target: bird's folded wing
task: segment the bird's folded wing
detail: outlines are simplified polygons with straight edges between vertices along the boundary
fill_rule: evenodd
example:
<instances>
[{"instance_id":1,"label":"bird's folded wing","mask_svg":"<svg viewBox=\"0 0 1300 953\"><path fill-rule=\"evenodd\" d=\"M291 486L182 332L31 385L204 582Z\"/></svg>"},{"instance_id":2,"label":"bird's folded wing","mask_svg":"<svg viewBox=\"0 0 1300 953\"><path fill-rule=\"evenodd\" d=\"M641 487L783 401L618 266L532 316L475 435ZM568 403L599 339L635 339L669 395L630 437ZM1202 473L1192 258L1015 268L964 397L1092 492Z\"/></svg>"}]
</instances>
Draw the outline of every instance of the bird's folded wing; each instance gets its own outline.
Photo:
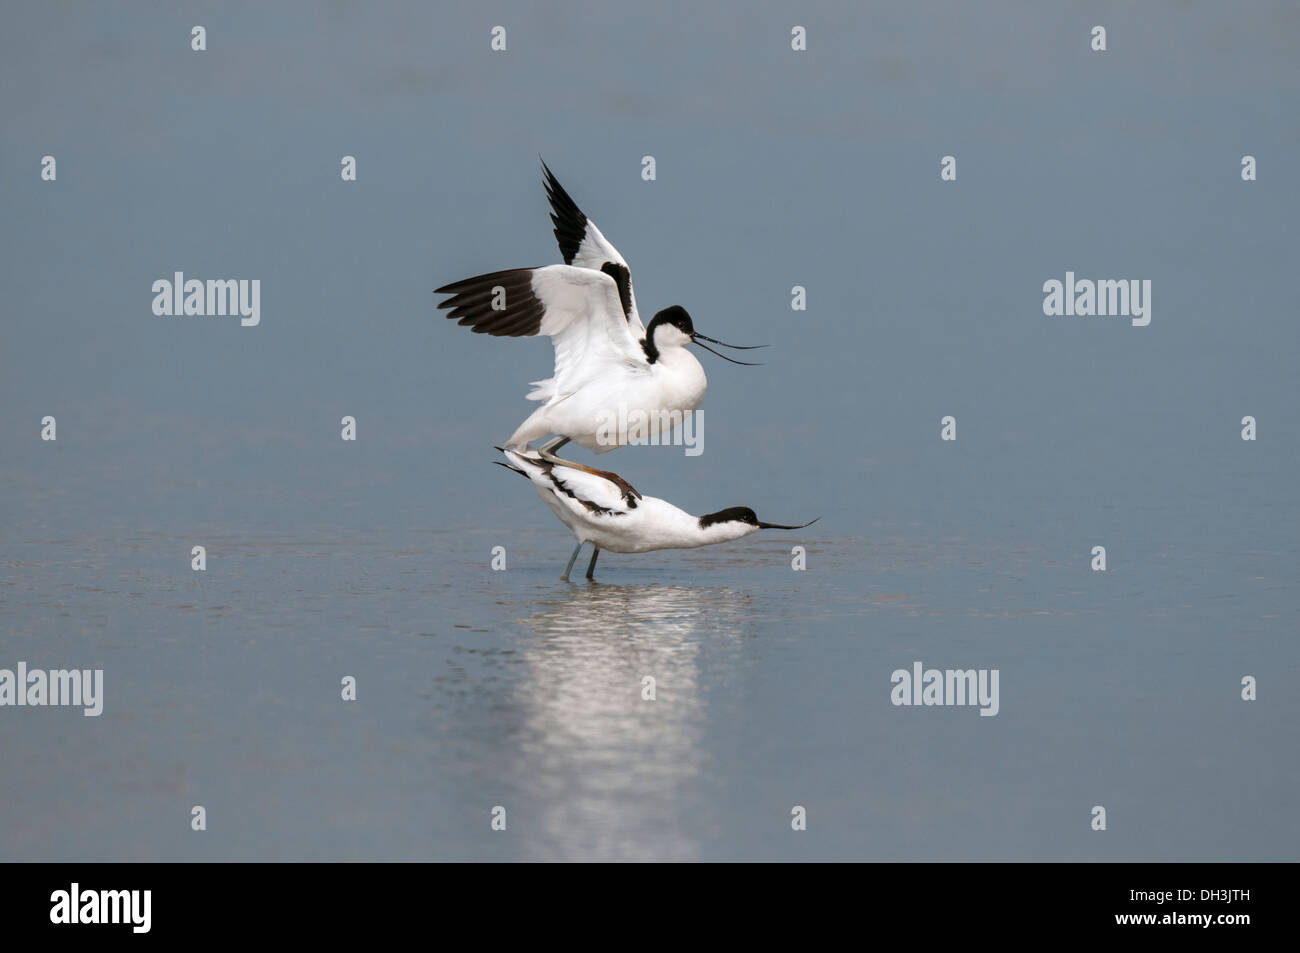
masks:
<instances>
[{"instance_id":1,"label":"bird's folded wing","mask_svg":"<svg viewBox=\"0 0 1300 953\"><path fill-rule=\"evenodd\" d=\"M626 516L635 503L630 506L622 489L611 481L590 472L561 465L554 465L550 468L548 476L558 497L562 503L581 515Z\"/></svg>"},{"instance_id":2,"label":"bird's folded wing","mask_svg":"<svg viewBox=\"0 0 1300 953\"><path fill-rule=\"evenodd\" d=\"M591 471L553 462L544 458L535 450L519 451L506 448L503 452L513 469L525 475L541 490L553 492L561 504L579 516L602 515L625 515L641 497L629 487L625 489L614 482Z\"/></svg>"}]
</instances>

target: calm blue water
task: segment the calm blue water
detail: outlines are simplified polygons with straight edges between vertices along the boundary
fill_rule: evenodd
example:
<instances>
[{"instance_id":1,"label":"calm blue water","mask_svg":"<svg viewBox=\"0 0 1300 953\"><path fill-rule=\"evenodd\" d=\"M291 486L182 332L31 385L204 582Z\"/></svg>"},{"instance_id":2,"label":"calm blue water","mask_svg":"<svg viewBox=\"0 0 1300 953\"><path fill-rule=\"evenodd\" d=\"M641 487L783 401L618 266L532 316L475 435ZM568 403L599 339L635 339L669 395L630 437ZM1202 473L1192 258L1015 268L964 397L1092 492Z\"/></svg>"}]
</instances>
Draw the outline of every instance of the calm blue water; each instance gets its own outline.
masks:
<instances>
[{"instance_id":1,"label":"calm blue water","mask_svg":"<svg viewBox=\"0 0 1300 953\"><path fill-rule=\"evenodd\" d=\"M596 584L558 582L570 539L523 483L504 473L482 491L516 495L531 514L523 527L284 528L180 536L146 527L88 536L29 525L4 533L1 611L7 662L105 669L105 713L93 719L69 709L5 709L0 725L3 856L10 859L794 859L1290 859L1297 843L1291 806L1300 776L1291 751L1296 715L1295 524L1272 525L1248 505L1236 514L1189 499L1127 510L1106 531L1112 562L1106 574L1089 570L1088 547L1063 545L1056 509L1033 501L1009 519L1004 498L962 525L880 518L861 536L842 536L827 519L796 536L808 549L808 570L791 571L788 534L766 533L711 550L601 558ZM890 673L917 660L936 667L1000 669L1000 713L890 705ZM1248 495L1245 481L1216 477L1215 496ZM1259 677L1260 701L1238 700L1240 675ZM206 573L188 568L193 539L209 547ZM192 805L208 808L208 831L188 831ZM1108 808L1107 832L1088 829L1094 804ZM357 677L357 701L340 700L342 676ZM792 806L807 808L808 830L790 830ZM507 570L489 569L494 545L506 546ZM490 830L491 810L506 807L507 831ZM643 676L656 678L657 699L641 700Z\"/></svg>"},{"instance_id":2,"label":"calm blue water","mask_svg":"<svg viewBox=\"0 0 1300 953\"><path fill-rule=\"evenodd\" d=\"M98 719L60 708L0 708L0 859L803 859L1294 860L1298 857L1300 522L1294 176L1299 16L1293 4L1146 3L1097 11L962 2L803 9L809 50L793 54L787 5L545 8L507 1L494 13L394 1L355 10L290 4L182 14L126 3L78 12L33 4L7 12L0 38L0 668L103 668L106 700ZM768 522L817 524L696 552L600 557L597 585L557 581L573 541L523 482L491 464L499 444L532 408L522 395L552 369L548 344L473 336L433 311L432 287L489 270L557 261L537 154L630 261L642 313L682 303L709 337L770 346L755 369L705 359L704 453L628 447L598 462L696 514L747 504ZM1151 322L1043 315L1043 282L1080 277L1152 281ZM261 319L154 316L152 283L174 275L261 281ZM999 671L999 710L891 705L892 672L924 667ZM1087 48L1095 17L1109 28L1108 52ZM487 48L494 23L510 30L506 54ZM208 52L188 48L194 22L208 27ZM938 439L943 416L957 417L957 441ZM339 440L344 415L357 418L358 441ZM207 547L207 571L190 570L192 546ZM807 547L807 571L791 570L791 546ZM1244 154L1257 157L1258 181L1240 179ZM940 181L940 157L952 154L959 178ZM357 158L357 181L339 179L343 155ZM1258 440L1240 440L1242 416L1258 420ZM194 805L207 808L207 831L189 829ZM1258 700L1241 700L1242 677L1258 679ZM39 439L44 416L57 418L57 441ZM1107 572L1089 568L1096 545L1107 547Z\"/></svg>"}]
</instances>

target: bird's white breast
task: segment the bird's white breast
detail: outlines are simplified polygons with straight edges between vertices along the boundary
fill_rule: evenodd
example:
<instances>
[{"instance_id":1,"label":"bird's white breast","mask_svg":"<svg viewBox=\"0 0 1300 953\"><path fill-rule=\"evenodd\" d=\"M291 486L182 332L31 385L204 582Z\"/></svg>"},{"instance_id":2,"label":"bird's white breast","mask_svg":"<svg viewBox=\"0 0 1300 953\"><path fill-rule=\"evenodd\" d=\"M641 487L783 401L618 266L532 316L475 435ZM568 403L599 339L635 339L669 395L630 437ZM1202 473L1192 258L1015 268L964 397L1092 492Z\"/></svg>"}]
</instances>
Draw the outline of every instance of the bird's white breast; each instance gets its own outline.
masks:
<instances>
[{"instance_id":1,"label":"bird's white breast","mask_svg":"<svg viewBox=\"0 0 1300 953\"><path fill-rule=\"evenodd\" d=\"M703 400L707 387L707 379L703 368L693 354L683 348L675 348L664 352L653 367L656 371L652 376L658 379L664 407L685 412L695 410Z\"/></svg>"},{"instance_id":2,"label":"bird's white breast","mask_svg":"<svg viewBox=\"0 0 1300 953\"><path fill-rule=\"evenodd\" d=\"M684 415L699 407L708 385L704 370L694 356L680 348L674 348L653 364L632 369L617 377L608 377L547 408L549 431L566 435L593 452L602 453L623 445L649 430L663 442L683 423Z\"/></svg>"}]
</instances>

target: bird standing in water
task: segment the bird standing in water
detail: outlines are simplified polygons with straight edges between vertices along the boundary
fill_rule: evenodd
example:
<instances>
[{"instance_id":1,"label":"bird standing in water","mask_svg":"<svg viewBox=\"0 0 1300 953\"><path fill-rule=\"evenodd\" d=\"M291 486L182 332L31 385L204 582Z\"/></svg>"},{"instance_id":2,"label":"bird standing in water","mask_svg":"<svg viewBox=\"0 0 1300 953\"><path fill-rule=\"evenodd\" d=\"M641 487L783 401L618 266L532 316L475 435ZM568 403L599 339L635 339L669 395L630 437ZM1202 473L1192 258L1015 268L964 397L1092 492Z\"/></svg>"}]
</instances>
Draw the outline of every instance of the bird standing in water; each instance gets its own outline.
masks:
<instances>
[{"instance_id":1,"label":"bird standing in water","mask_svg":"<svg viewBox=\"0 0 1300 953\"><path fill-rule=\"evenodd\" d=\"M584 542L594 544L585 578L592 579L600 550L622 553L641 553L665 549L700 547L742 538L762 529L797 530L817 521L794 525L761 522L751 508L738 506L696 517L659 498L644 496L616 474L554 461L535 450L519 451L500 447L507 460L498 464L529 478L550 510L573 531L579 541L560 579L566 582Z\"/></svg>"}]
</instances>

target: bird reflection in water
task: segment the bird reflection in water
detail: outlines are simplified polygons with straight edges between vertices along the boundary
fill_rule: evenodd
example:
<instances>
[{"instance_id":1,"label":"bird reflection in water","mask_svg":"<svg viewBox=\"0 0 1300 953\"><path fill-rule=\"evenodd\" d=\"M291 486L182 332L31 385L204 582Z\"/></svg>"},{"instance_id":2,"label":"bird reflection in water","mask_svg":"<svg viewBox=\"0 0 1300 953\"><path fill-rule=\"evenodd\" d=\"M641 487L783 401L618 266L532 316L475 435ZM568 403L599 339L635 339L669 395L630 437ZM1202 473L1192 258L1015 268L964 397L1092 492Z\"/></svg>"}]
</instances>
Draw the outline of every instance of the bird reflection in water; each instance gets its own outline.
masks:
<instances>
[{"instance_id":1,"label":"bird reflection in water","mask_svg":"<svg viewBox=\"0 0 1300 953\"><path fill-rule=\"evenodd\" d=\"M563 590L517 623L526 640L523 650L525 675L516 683L516 703L526 726L512 775L522 780L536 814L527 825L534 855L556 859L692 860L698 857L700 839L713 833L719 808L699 802L697 778L707 765L702 743L710 712L699 678L703 659L710 674L735 668L742 649L742 636L753 627L751 596L734 590L604 584ZM648 676L654 679L655 700L646 700Z\"/></svg>"}]
</instances>

